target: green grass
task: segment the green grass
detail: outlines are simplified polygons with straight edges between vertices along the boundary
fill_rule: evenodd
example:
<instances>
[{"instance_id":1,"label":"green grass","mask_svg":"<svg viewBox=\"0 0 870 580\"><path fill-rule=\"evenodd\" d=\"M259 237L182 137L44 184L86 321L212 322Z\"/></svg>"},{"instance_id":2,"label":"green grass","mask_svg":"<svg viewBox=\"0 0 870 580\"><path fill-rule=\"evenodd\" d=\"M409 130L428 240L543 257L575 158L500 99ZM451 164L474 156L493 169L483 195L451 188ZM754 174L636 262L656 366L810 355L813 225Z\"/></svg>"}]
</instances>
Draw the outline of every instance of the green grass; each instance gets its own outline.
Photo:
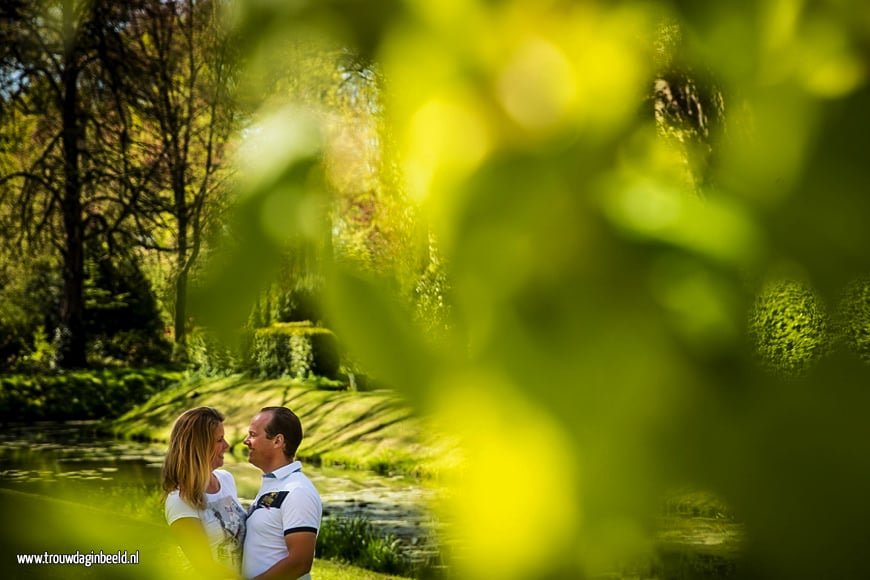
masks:
<instances>
[{"instance_id":1,"label":"green grass","mask_svg":"<svg viewBox=\"0 0 870 580\"><path fill-rule=\"evenodd\" d=\"M399 579L403 577L386 575L360 568L347 564L330 560L316 559L312 569L312 577L322 580L384 580Z\"/></svg>"}]
</instances>

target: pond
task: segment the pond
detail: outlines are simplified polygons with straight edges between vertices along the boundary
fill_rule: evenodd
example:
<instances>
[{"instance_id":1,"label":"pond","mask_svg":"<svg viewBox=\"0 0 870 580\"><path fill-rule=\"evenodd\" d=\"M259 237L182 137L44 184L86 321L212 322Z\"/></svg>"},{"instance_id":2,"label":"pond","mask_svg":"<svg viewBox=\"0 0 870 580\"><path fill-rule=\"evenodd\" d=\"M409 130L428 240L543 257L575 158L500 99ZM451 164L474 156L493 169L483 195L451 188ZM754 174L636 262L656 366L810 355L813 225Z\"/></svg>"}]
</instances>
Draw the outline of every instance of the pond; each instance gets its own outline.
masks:
<instances>
[{"instance_id":1,"label":"pond","mask_svg":"<svg viewBox=\"0 0 870 580\"><path fill-rule=\"evenodd\" d=\"M0 487L33 494L52 496L88 504L104 505L110 503L122 512L156 521L162 517L159 489L160 470L166 449L162 444L112 439L97 432L96 423L84 422L7 425L0 433ZM436 523L427 507L438 495L437 489L405 476L388 477L372 473L305 465L303 469L321 493L325 516L361 517L371 522L379 533L396 535L413 558L422 558L433 550L432 539ZM261 472L242 457L227 453L224 467L234 475L242 502L246 505L253 499L260 485Z\"/></svg>"},{"instance_id":2,"label":"pond","mask_svg":"<svg viewBox=\"0 0 870 580\"><path fill-rule=\"evenodd\" d=\"M7 425L0 433L0 488L63 499L102 507L143 520L150 520L156 529L162 528L162 496L159 491L160 470L166 447L160 444L113 439L97 433L95 423L43 423L26 425ZM304 469L322 495L325 517L363 517L381 533L396 535L412 560L425 561L435 556L434 536L439 526L428 507L439 500L441 492L436 488L406 477L387 477L368 472L318 467L305 464ZM720 512L719 504L703 495L692 494L675 498L666 510L657 537L658 563L631 571L626 577L668 577L727 578L740 577L735 565L742 542L742 526ZM241 456L226 454L224 467L234 475L243 504L252 500L260 485L261 472Z\"/></svg>"}]
</instances>

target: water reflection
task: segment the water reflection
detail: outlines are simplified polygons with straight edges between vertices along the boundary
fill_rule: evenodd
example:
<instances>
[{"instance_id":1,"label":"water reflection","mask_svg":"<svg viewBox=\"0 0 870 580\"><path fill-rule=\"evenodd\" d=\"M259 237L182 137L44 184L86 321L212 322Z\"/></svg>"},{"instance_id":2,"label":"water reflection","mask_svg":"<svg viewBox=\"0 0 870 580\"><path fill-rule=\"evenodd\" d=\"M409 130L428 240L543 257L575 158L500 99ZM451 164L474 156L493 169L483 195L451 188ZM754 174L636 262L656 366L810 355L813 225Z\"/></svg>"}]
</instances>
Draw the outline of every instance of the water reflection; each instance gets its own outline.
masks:
<instances>
[{"instance_id":1,"label":"water reflection","mask_svg":"<svg viewBox=\"0 0 870 580\"><path fill-rule=\"evenodd\" d=\"M129 515L158 523L162 523L162 495L159 490L160 470L166 449L164 444L119 440L98 433L98 423L88 422L7 425L0 434L0 487L99 505L111 503ZM439 492L407 477L385 477L373 473L315 466L306 463L304 469L321 493L325 517L362 517L371 522L378 531L395 535L412 550L426 551L436 524L427 507ZM247 505L259 489L262 473L243 457L226 454L224 468L234 474L242 503Z\"/></svg>"}]
</instances>

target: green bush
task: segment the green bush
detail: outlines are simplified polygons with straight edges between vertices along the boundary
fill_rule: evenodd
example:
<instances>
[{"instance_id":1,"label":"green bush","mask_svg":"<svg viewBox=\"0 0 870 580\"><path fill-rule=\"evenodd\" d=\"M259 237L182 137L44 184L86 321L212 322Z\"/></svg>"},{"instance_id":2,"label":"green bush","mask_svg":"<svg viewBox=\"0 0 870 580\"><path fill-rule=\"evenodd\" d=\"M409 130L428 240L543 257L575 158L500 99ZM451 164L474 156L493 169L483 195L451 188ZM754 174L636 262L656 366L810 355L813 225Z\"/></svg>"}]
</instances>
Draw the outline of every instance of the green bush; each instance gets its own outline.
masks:
<instances>
[{"instance_id":1,"label":"green bush","mask_svg":"<svg viewBox=\"0 0 870 580\"><path fill-rule=\"evenodd\" d=\"M102 419L118 416L182 378L180 372L152 369L134 370L124 369L107 369L98 371L76 371L63 374L25 375L20 374L0 375L0 421L71 420Z\"/></svg>"},{"instance_id":2,"label":"green bush","mask_svg":"<svg viewBox=\"0 0 870 580\"><path fill-rule=\"evenodd\" d=\"M14 368L23 372L42 372L51 370L55 367L56 345L49 338L45 330L44 326L38 326L33 334L32 347L26 347L24 350L25 354L15 363Z\"/></svg>"},{"instance_id":3,"label":"green bush","mask_svg":"<svg viewBox=\"0 0 870 580\"><path fill-rule=\"evenodd\" d=\"M90 243L86 245L84 290L85 308L85 324L89 340L87 357L93 366L115 365L135 367L164 364L169 362L172 348L164 333L164 325L152 286L135 257L124 252L112 253L103 245Z\"/></svg>"},{"instance_id":4,"label":"green bush","mask_svg":"<svg viewBox=\"0 0 870 580\"><path fill-rule=\"evenodd\" d=\"M46 344L51 342L59 321L62 282L59 265L53 259L43 256L32 257L27 263L16 262L4 254L0 259L0 342L0 364L10 368L21 366L22 370L29 370L35 367L45 371L53 362L54 352L47 352ZM50 355L51 361L43 360L43 355Z\"/></svg>"},{"instance_id":5,"label":"green bush","mask_svg":"<svg viewBox=\"0 0 870 580\"><path fill-rule=\"evenodd\" d=\"M334 334L328 329L312 326L310 322L298 322L294 323L278 323L255 331L251 355L254 368L263 377L273 377L287 376L300 379L315 376L334 378L338 377L339 361L337 344Z\"/></svg>"},{"instance_id":6,"label":"green bush","mask_svg":"<svg viewBox=\"0 0 870 580\"><path fill-rule=\"evenodd\" d=\"M196 328L187 335L187 348L184 356L193 367L202 374L208 376L224 376L248 370L246 363L249 356L251 338L249 331L244 331L238 342L238 347L234 348L218 339L215 335L206 329Z\"/></svg>"},{"instance_id":7,"label":"green bush","mask_svg":"<svg viewBox=\"0 0 870 580\"><path fill-rule=\"evenodd\" d=\"M166 338L149 330L137 329L133 330L122 330L113 335L96 338L89 346L89 358L98 363L109 364L118 362L136 366L141 366L166 363L171 357L172 346Z\"/></svg>"},{"instance_id":8,"label":"green bush","mask_svg":"<svg viewBox=\"0 0 870 580\"><path fill-rule=\"evenodd\" d=\"M362 518L327 517L323 521L317 544L317 557L341 561L381 573L411 576L414 571L414 565L410 558L402 551L399 540L394 535L379 535L370 522Z\"/></svg>"}]
</instances>

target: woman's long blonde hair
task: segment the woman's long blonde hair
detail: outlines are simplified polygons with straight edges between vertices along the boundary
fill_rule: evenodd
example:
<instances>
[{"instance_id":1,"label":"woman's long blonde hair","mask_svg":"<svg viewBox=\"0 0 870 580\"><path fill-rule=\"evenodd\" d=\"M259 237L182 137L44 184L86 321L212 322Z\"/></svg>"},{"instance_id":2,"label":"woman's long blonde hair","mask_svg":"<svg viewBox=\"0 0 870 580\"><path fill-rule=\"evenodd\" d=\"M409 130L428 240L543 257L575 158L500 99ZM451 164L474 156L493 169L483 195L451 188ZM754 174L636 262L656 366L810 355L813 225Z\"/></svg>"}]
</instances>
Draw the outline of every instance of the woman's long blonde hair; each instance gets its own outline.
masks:
<instances>
[{"instance_id":1,"label":"woman's long blonde hair","mask_svg":"<svg viewBox=\"0 0 870 580\"><path fill-rule=\"evenodd\" d=\"M169 444L162 471L162 488L167 494L177 489L182 499L198 509L204 509L206 505L205 492L212 472L211 461L215 443L214 438L215 429L224 421L224 416L212 407L199 407L184 412L176 421L171 432Z\"/></svg>"}]
</instances>

